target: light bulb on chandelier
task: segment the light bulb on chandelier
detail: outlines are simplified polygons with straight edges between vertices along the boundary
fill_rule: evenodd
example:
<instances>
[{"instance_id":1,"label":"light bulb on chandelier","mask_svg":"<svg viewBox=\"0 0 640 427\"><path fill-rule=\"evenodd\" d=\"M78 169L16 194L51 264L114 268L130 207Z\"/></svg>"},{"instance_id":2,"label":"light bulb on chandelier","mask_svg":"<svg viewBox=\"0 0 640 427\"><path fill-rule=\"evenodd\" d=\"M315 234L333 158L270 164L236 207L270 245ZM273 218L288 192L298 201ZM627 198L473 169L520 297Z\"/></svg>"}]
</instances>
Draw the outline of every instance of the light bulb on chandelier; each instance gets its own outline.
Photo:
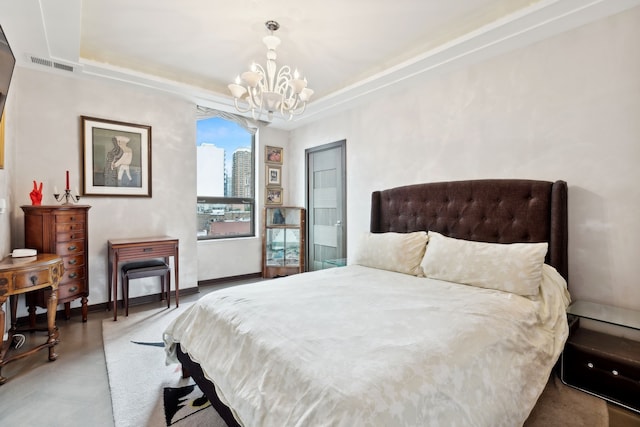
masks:
<instances>
[{"instance_id":1,"label":"light bulb on chandelier","mask_svg":"<svg viewBox=\"0 0 640 427\"><path fill-rule=\"evenodd\" d=\"M254 119L259 119L265 111L270 122L273 117L273 113L278 112L285 118L292 119L294 115L298 115L303 113L310 98L314 91L308 88L306 78L301 79L297 68L292 75L290 66L284 65L278 71L276 63L276 48L280 43L280 39L272 33L281 27L276 21L270 20L265 23L266 28L270 31L269 35L264 37L263 41L267 48L267 62L264 69L260 64L253 63L250 69L237 76L234 83L227 85L233 97L236 109L242 113L251 112ZM244 101L248 104L248 108L242 108L239 101Z\"/></svg>"}]
</instances>

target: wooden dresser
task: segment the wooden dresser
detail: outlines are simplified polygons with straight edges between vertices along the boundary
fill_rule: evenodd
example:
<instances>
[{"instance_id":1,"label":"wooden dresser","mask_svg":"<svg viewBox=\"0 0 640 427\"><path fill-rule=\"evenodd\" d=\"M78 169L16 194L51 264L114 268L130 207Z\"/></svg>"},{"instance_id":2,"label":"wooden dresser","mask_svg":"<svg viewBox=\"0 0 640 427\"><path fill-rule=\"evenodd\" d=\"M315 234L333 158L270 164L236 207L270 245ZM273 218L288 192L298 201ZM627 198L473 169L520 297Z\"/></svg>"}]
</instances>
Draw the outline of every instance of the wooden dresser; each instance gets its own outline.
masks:
<instances>
[{"instance_id":1,"label":"wooden dresser","mask_svg":"<svg viewBox=\"0 0 640 427\"><path fill-rule=\"evenodd\" d=\"M64 260L64 274L59 284L58 293L58 303L65 303L65 315L68 320L71 316L70 302L81 297L82 309L82 321L86 323L88 310L87 305L89 291L88 240L88 211L91 206L83 205L69 205L43 206L22 206L25 217L24 221L25 247L35 249L40 253L56 253ZM35 326L35 316L36 306L45 307L49 297L50 289L28 294L26 300L29 311L30 324Z\"/></svg>"}]
</instances>

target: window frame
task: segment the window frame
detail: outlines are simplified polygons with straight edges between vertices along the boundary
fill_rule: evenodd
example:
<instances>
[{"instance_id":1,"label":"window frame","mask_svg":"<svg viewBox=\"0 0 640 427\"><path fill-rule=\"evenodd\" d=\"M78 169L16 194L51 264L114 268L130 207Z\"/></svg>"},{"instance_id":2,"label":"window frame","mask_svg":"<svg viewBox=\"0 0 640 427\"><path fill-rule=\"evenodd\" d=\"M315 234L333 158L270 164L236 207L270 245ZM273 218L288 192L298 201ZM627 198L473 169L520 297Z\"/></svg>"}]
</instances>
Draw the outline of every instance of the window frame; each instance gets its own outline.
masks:
<instances>
[{"instance_id":1,"label":"window frame","mask_svg":"<svg viewBox=\"0 0 640 427\"><path fill-rule=\"evenodd\" d=\"M257 236L256 229L257 231L256 223L258 220L258 213L256 209L258 203L256 191L257 168L256 159L256 133L247 132L251 138L251 188L252 198L244 197L232 197L228 196L210 197L197 195L196 206L196 215L199 215L199 205L204 204L244 205L251 205L250 226L250 231L246 233L214 236L216 235L197 235L197 241L206 241L253 237ZM226 117L220 117L221 119L232 122L241 127L239 123ZM209 118L199 118L197 120L206 120ZM225 179L225 192L227 183Z\"/></svg>"}]
</instances>

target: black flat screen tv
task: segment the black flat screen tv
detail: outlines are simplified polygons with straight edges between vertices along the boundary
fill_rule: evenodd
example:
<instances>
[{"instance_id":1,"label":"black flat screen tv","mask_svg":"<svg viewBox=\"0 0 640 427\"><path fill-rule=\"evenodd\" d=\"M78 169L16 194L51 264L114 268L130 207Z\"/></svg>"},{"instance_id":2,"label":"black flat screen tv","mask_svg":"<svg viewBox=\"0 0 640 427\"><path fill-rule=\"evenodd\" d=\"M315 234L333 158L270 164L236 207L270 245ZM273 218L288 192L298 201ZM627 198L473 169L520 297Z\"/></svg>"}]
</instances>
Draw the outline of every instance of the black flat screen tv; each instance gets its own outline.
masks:
<instances>
[{"instance_id":1,"label":"black flat screen tv","mask_svg":"<svg viewBox=\"0 0 640 427\"><path fill-rule=\"evenodd\" d=\"M0 25L0 117L2 117L7 96L15 64L15 58L7 40L4 31Z\"/></svg>"}]
</instances>

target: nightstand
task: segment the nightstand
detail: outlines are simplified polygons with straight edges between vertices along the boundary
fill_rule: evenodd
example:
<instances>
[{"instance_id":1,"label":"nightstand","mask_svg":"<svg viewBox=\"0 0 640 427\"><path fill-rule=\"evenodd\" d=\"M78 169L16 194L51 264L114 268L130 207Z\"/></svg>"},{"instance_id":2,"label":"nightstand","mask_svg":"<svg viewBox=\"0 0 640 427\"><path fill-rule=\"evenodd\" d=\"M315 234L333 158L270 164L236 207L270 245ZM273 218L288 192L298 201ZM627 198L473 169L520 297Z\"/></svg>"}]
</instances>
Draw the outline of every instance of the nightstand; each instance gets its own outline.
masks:
<instances>
[{"instance_id":1,"label":"nightstand","mask_svg":"<svg viewBox=\"0 0 640 427\"><path fill-rule=\"evenodd\" d=\"M580 319L586 319L640 332L640 312L586 301L576 301L567 310L568 315L577 320L568 339L561 357L561 379L566 384L636 412L640 413L640 341L580 327Z\"/></svg>"}]
</instances>

